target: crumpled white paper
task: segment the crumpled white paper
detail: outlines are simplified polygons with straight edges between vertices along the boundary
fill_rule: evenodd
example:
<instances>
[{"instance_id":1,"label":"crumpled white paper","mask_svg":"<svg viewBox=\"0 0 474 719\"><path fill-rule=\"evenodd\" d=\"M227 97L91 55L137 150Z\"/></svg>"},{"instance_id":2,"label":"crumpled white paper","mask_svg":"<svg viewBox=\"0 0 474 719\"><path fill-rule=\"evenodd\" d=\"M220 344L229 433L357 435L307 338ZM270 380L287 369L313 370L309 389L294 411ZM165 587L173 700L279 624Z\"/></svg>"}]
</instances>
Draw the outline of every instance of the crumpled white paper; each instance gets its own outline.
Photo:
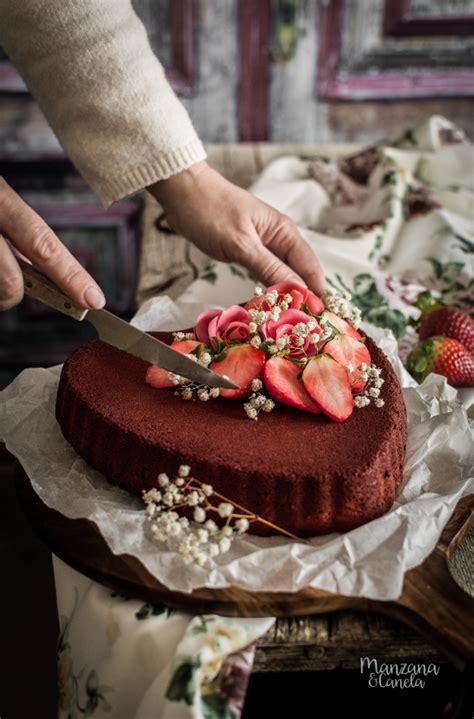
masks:
<instances>
[{"instance_id":1,"label":"crumpled white paper","mask_svg":"<svg viewBox=\"0 0 474 719\"><path fill-rule=\"evenodd\" d=\"M396 341L391 333L374 327L365 327L391 359L402 384L409 422L409 442L402 487L392 509L385 515L345 534L336 533L312 539L310 544L296 543L281 537L261 538L248 535L234 540L231 550L205 568L184 564L180 556L152 538L141 501L111 484L82 460L64 439L55 418L55 400L61 367L24 370L0 395L0 438L19 460L28 474L35 490L46 504L71 518L83 517L95 521L114 554L126 553L137 557L158 580L171 589L187 592L199 587L215 588L236 585L252 591L295 591L310 586L342 594L388 600L397 598L401 592L404 572L422 562L434 548L443 528L461 497L474 492L472 445L472 428L458 393L439 375L431 375L419 386L405 371L397 355ZM144 329L179 329L192 325L199 312L207 307L197 302L174 302L167 297L148 299L132 323Z\"/></svg>"}]
</instances>

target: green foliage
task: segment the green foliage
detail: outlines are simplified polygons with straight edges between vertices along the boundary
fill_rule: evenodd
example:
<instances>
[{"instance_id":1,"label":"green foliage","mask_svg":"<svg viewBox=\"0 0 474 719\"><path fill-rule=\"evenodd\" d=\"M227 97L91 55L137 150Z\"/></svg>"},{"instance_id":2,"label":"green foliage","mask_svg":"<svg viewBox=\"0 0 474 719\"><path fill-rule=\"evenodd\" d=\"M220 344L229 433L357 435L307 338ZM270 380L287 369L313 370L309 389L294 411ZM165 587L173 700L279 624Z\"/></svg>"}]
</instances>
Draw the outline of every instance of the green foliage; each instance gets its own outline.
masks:
<instances>
[{"instance_id":1,"label":"green foliage","mask_svg":"<svg viewBox=\"0 0 474 719\"><path fill-rule=\"evenodd\" d=\"M166 698L172 701L179 702L184 701L189 707L193 704L195 696L198 690L197 675L200 665L200 660L197 656L194 661L190 659L184 661L178 665L174 672L166 693Z\"/></svg>"},{"instance_id":2,"label":"green foliage","mask_svg":"<svg viewBox=\"0 0 474 719\"><path fill-rule=\"evenodd\" d=\"M215 271L216 263L211 261L209 262L198 276L198 279L204 280L209 282L214 285L217 280L217 272Z\"/></svg>"},{"instance_id":3,"label":"green foliage","mask_svg":"<svg viewBox=\"0 0 474 719\"><path fill-rule=\"evenodd\" d=\"M383 187L389 185L396 185L397 183L397 173L393 170L387 170L389 171L385 172L382 178L381 183L381 187Z\"/></svg>"},{"instance_id":4,"label":"green foliage","mask_svg":"<svg viewBox=\"0 0 474 719\"><path fill-rule=\"evenodd\" d=\"M204 719L236 719L236 714L229 706L224 696L219 692L209 694L201 696L201 708Z\"/></svg>"},{"instance_id":5,"label":"green foliage","mask_svg":"<svg viewBox=\"0 0 474 719\"><path fill-rule=\"evenodd\" d=\"M398 338L402 337L406 332L408 321L402 312L390 308L387 300L378 292L375 281L372 275L368 273L360 273L353 278L353 287L346 286L339 274L336 276L340 289L349 291L352 296L352 302L360 308L362 319L372 324L392 330L395 336ZM332 283L336 287L336 283Z\"/></svg>"}]
</instances>

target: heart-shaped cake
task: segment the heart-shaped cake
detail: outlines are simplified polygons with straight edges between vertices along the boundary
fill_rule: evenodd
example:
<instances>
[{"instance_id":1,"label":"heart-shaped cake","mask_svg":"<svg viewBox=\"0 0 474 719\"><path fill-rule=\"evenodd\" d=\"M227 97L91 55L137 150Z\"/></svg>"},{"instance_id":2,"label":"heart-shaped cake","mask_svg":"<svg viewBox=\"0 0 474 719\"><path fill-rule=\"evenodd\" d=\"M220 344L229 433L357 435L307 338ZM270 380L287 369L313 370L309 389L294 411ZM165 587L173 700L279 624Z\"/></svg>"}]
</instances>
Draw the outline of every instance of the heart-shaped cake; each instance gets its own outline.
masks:
<instances>
[{"instance_id":1,"label":"heart-shaped cake","mask_svg":"<svg viewBox=\"0 0 474 719\"><path fill-rule=\"evenodd\" d=\"M151 365L96 339L74 351L64 363L58 390L56 412L64 437L89 464L103 473L108 480L138 496L156 485L158 473L175 474L179 465L190 465L194 476L221 494L287 531L302 537L349 530L385 513L391 507L401 483L407 436L406 414L400 383L387 357L370 338L354 331L384 382L374 394L378 402L356 402L367 376L339 358L355 349L343 333L336 330L324 339L326 354L318 346L317 352L303 360L289 351L266 356L261 368L249 364L247 352L241 352L240 362L229 363L229 352L214 343L212 369L227 359L229 371L220 371L234 380L232 366L242 377L251 365L274 401L272 411L259 413L257 421L251 421L242 408L242 398L219 396L205 402L194 396L184 402L181 388L172 383L154 385L145 381ZM347 375L355 406L347 417L334 416L348 390L340 385ZM227 348L255 347L242 336L227 338ZM272 534L268 526L257 522L249 528L253 534ZM156 333L157 338L172 344L172 334ZM199 342L200 326L195 328L194 348ZM245 332L233 322L232 331ZM276 328L269 326L265 330L269 335ZM191 345L181 351L192 351Z\"/></svg>"}]
</instances>

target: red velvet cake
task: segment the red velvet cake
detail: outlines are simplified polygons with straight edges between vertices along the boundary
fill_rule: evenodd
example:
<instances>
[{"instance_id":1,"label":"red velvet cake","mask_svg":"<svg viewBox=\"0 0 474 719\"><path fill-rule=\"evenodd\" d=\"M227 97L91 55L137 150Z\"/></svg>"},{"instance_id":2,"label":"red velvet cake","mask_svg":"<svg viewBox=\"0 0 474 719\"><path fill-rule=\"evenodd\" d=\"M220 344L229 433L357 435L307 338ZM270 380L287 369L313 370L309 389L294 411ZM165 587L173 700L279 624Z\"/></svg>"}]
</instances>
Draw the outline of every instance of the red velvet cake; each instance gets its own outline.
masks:
<instances>
[{"instance_id":1,"label":"red velvet cake","mask_svg":"<svg viewBox=\"0 0 474 719\"><path fill-rule=\"evenodd\" d=\"M64 436L81 457L115 483L140 497L143 489L155 487L159 472L176 473L180 464L187 464L196 478L213 486L215 490L275 524L299 536L310 536L351 529L385 513L392 505L401 481L406 445L406 414L400 385L389 361L368 337L366 344L373 362L380 368L385 381L380 396L385 401L382 407L369 406L356 410L343 422L332 422L324 413L312 414L278 403L270 414L262 414L257 422L250 421L242 411L242 401L219 397L209 402L185 401L171 389L157 390L144 383L148 363L97 340L87 343L72 353L64 364L57 397L56 414ZM268 528L256 523L251 526L252 533L269 534ZM170 343L171 335L156 334Z\"/></svg>"}]
</instances>

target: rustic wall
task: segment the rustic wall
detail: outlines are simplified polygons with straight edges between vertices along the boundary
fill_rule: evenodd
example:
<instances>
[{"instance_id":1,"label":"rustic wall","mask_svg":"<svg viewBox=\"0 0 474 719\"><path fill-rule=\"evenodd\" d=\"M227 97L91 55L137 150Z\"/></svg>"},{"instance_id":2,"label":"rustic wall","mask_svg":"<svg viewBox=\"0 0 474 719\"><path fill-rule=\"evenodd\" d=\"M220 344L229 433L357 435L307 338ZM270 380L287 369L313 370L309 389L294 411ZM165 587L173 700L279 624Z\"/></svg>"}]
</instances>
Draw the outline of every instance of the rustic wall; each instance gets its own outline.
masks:
<instances>
[{"instance_id":1,"label":"rustic wall","mask_svg":"<svg viewBox=\"0 0 474 719\"><path fill-rule=\"evenodd\" d=\"M132 0L146 26L152 44L204 141L211 143L229 143L248 140L300 143L368 142L400 132L400 128L420 122L427 114L440 113L450 117L474 136L473 69L474 0L292 0ZM127 317L133 313L141 229L143 220L139 196L103 210L70 165L34 100L29 96L19 76L0 51L0 173L40 213L105 290L109 308ZM0 314L0 388L25 366L58 364L76 346L88 338L86 323L74 323L28 299L12 310ZM224 158L232 156L227 148L219 149ZM151 287L157 287L157 277L150 278Z\"/></svg>"},{"instance_id":2,"label":"rustic wall","mask_svg":"<svg viewBox=\"0 0 474 719\"><path fill-rule=\"evenodd\" d=\"M453 84L446 72L469 70L473 59L473 35L463 34L440 21L435 35L427 22L423 20L417 36L383 36L385 0L219 0L134 0L134 5L147 26L152 44L166 66L172 65L172 42L193 43L191 75L184 83L177 81L180 93L203 140L210 142L233 142L242 138L240 115L245 102L254 121L244 138L294 142L372 141L407 124L415 124L431 113L445 114L474 134L473 74L467 84L462 79ZM25 93L0 93L0 150L10 154L39 151L57 151L57 144L35 104ZM408 3L403 0L388 0L391 9L406 6L415 19L429 12L432 23L438 16L473 18L474 0L438 0L434 3ZM422 88L415 97L405 97L414 91L403 84L411 72L433 77L433 89ZM341 80L334 77L317 85L317 79L333 61L337 52ZM190 13L191 22L183 30L172 16L173 7L175 13ZM383 80L387 72L398 73L399 81L394 91ZM238 94L243 80L253 87L253 94L246 99ZM242 78L242 56L247 57L252 76ZM382 83L374 90L366 86L371 76L380 77ZM349 82L349 90L343 86L344 78L352 73L356 79ZM400 32L406 32L407 23L399 22ZM260 23L265 28L255 40ZM464 30L474 31L465 21ZM260 76L267 71L268 82Z\"/></svg>"}]
</instances>

